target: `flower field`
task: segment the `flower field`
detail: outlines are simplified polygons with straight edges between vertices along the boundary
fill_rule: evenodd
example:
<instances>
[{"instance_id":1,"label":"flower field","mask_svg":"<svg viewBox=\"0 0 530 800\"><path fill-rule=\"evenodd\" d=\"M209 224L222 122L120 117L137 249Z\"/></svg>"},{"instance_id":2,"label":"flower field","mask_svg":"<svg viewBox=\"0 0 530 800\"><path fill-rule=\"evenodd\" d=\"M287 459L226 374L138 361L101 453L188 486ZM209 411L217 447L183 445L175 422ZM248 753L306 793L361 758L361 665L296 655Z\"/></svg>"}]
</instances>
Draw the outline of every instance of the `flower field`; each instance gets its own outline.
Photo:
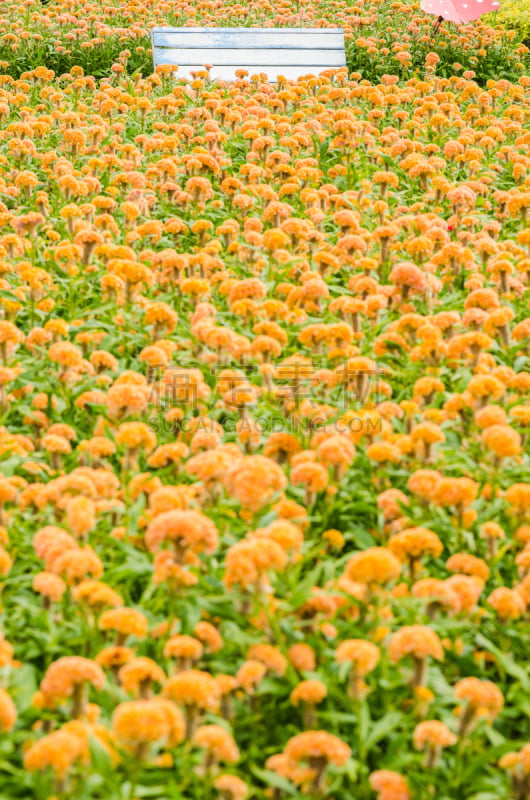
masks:
<instances>
[{"instance_id":1,"label":"flower field","mask_svg":"<svg viewBox=\"0 0 530 800\"><path fill-rule=\"evenodd\" d=\"M526 48L513 39L504 77L494 67L511 36L483 23L442 32L434 47L426 32L433 23L413 6L314 2L301 24L344 24L359 71L331 70L322 76L274 85L241 72L234 84L212 84L205 69L190 85L175 81L168 67L150 75L148 46L137 44L152 23L235 24L251 9L251 23L298 24L296 4L60 2L48 4L7 0L2 9L0 96L0 800L289 800L530 800L530 677L528 665L530 590L530 84ZM47 54L67 59L57 73L42 64ZM95 69L99 51L109 68Z\"/></svg>"},{"instance_id":2,"label":"flower field","mask_svg":"<svg viewBox=\"0 0 530 800\"><path fill-rule=\"evenodd\" d=\"M127 50L127 57L121 59L122 66L130 73L139 71L148 76L152 70L149 30L155 26L231 26L248 25L294 27L305 26L341 26L344 30L349 68L376 82L387 73L404 78L423 73L427 54L435 52L440 60L436 74L447 77L473 69L481 86L490 78L515 80L530 71L528 11L527 0L503 0L502 14L490 14L475 23L458 27L446 23L436 37L432 36L433 19L419 10L420 1L363 0L353 3L343 0L313 0L310 4L297 0L248 0L244 3L227 0L203 0L199 2L184 0L84 0L52 0L44 7L36 0L2 0L2 20L6 22L0 34L0 61L5 60L5 70L15 78L43 63L58 75L80 65L86 73L100 78L107 76L118 57Z\"/></svg>"}]
</instances>

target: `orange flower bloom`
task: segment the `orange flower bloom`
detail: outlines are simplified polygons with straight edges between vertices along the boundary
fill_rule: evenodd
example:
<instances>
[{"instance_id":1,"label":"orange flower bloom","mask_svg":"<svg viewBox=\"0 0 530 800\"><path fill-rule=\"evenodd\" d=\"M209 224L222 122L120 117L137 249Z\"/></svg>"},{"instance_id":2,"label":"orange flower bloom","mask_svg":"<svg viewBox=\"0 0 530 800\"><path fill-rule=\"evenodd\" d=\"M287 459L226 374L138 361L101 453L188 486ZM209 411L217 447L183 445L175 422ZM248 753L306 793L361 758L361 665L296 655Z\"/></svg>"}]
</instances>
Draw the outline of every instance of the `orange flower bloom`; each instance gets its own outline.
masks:
<instances>
[{"instance_id":1,"label":"orange flower bloom","mask_svg":"<svg viewBox=\"0 0 530 800\"><path fill-rule=\"evenodd\" d=\"M401 572L401 564L394 554L388 549L380 547L373 547L356 554L346 563L345 576L353 582L368 584L369 586L380 585L384 585L398 578Z\"/></svg>"},{"instance_id":2,"label":"orange flower bloom","mask_svg":"<svg viewBox=\"0 0 530 800\"><path fill-rule=\"evenodd\" d=\"M49 666L41 683L41 690L45 696L53 700L60 700L73 696L73 707L72 712L74 717L80 717L84 714L86 702L84 691L87 682L99 690L103 688L105 681L104 673L99 665L88 659L75 656L66 656L55 661Z\"/></svg>"},{"instance_id":3,"label":"orange flower bloom","mask_svg":"<svg viewBox=\"0 0 530 800\"><path fill-rule=\"evenodd\" d=\"M203 725L196 730L193 736L193 743L197 746L203 748L207 751L207 764L209 768L213 767L216 762L233 763L239 760L240 754L233 737L220 725Z\"/></svg>"},{"instance_id":4,"label":"orange flower bloom","mask_svg":"<svg viewBox=\"0 0 530 800\"><path fill-rule=\"evenodd\" d=\"M503 621L518 619L525 613L526 608L526 604L522 596L515 590L510 589L506 587L497 587L486 600L495 611L499 618Z\"/></svg>"},{"instance_id":5,"label":"orange flower bloom","mask_svg":"<svg viewBox=\"0 0 530 800\"><path fill-rule=\"evenodd\" d=\"M247 457L236 462L227 472L224 477L224 483L228 492L244 507L252 511L258 511L271 501L275 493L283 490L287 484L286 476L278 465L270 459L263 456L247 456Z\"/></svg>"},{"instance_id":6,"label":"orange flower bloom","mask_svg":"<svg viewBox=\"0 0 530 800\"><path fill-rule=\"evenodd\" d=\"M33 578L33 590L42 595L44 601L53 602L59 602L67 588L65 582L58 576L49 572L40 572Z\"/></svg>"},{"instance_id":7,"label":"orange flower bloom","mask_svg":"<svg viewBox=\"0 0 530 800\"><path fill-rule=\"evenodd\" d=\"M480 679L473 677L469 677L456 682L454 689L456 698L465 701L465 707L460 710L459 736L464 736L479 717L487 716L490 720L495 718L503 708L504 700L502 693L496 685L490 681Z\"/></svg>"},{"instance_id":8,"label":"orange flower bloom","mask_svg":"<svg viewBox=\"0 0 530 800\"><path fill-rule=\"evenodd\" d=\"M168 658L172 657L176 658L180 669L189 669L193 662L197 661L202 657L203 647L199 640L187 635L176 635L169 638L164 647L164 657Z\"/></svg>"},{"instance_id":9,"label":"orange flower bloom","mask_svg":"<svg viewBox=\"0 0 530 800\"><path fill-rule=\"evenodd\" d=\"M489 568L483 560L467 553L456 553L449 558L447 562L447 567L451 572L474 576L485 581L489 578L490 572Z\"/></svg>"},{"instance_id":10,"label":"orange flower bloom","mask_svg":"<svg viewBox=\"0 0 530 800\"><path fill-rule=\"evenodd\" d=\"M426 678L427 661L429 657L439 660L443 660L443 648L438 636L430 627L423 625L412 625L403 627L392 636L388 649L391 660L396 662L401 660L408 655L412 656L414 664L414 674L412 680L414 687L422 686L425 682Z\"/></svg>"},{"instance_id":11,"label":"orange flower bloom","mask_svg":"<svg viewBox=\"0 0 530 800\"><path fill-rule=\"evenodd\" d=\"M426 555L439 556L443 549L443 545L438 536L427 528L417 527L415 528L408 528L393 536L389 539L388 546L389 550L395 554L402 562L409 563L411 578L414 579L418 562Z\"/></svg>"},{"instance_id":12,"label":"orange flower bloom","mask_svg":"<svg viewBox=\"0 0 530 800\"><path fill-rule=\"evenodd\" d=\"M63 728L45 736L31 745L24 754L24 768L31 771L42 771L48 768L52 769L57 779L63 779L77 761L88 761L85 743L77 736Z\"/></svg>"},{"instance_id":13,"label":"orange flower bloom","mask_svg":"<svg viewBox=\"0 0 530 800\"><path fill-rule=\"evenodd\" d=\"M4 689L0 689L0 730L4 733L8 733L14 728L17 718L17 710L11 698Z\"/></svg>"},{"instance_id":14,"label":"orange flower bloom","mask_svg":"<svg viewBox=\"0 0 530 800\"><path fill-rule=\"evenodd\" d=\"M112 725L114 733L118 742L133 752L136 758L141 758L145 756L150 745L160 741L169 747L173 747L181 742L184 738L185 726L184 719L179 709L170 701L158 698L126 702L117 706L112 716Z\"/></svg>"},{"instance_id":15,"label":"orange flower bloom","mask_svg":"<svg viewBox=\"0 0 530 800\"><path fill-rule=\"evenodd\" d=\"M412 593L414 597L427 599L428 603L427 612L432 618L438 607L442 607L453 613L457 613L461 607L460 595L450 587L449 582L440 580L433 578L425 578L414 583L412 587Z\"/></svg>"},{"instance_id":16,"label":"orange flower bloom","mask_svg":"<svg viewBox=\"0 0 530 800\"><path fill-rule=\"evenodd\" d=\"M290 662L294 668L301 672L314 672L316 669L316 661L314 652L310 646L302 642L291 647L288 652L288 657Z\"/></svg>"},{"instance_id":17,"label":"orange flower bloom","mask_svg":"<svg viewBox=\"0 0 530 800\"><path fill-rule=\"evenodd\" d=\"M264 664L268 670L275 673L280 676L284 675L287 668L287 660L274 646L266 644L257 644L251 646L246 657L250 660L258 661Z\"/></svg>"},{"instance_id":18,"label":"orange flower bloom","mask_svg":"<svg viewBox=\"0 0 530 800\"><path fill-rule=\"evenodd\" d=\"M132 608L116 608L105 611L100 617L98 623L99 629L103 631L114 631L117 635L117 644L123 644L126 638L131 635L141 639L147 635L148 626L148 622L145 616L140 612Z\"/></svg>"},{"instance_id":19,"label":"orange flower bloom","mask_svg":"<svg viewBox=\"0 0 530 800\"><path fill-rule=\"evenodd\" d=\"M187 670L168 678L163 688L164 696L185 707L192 706L205 710L215 711L218 706L220 695L220 690L217 683L209 673L197 670Z\"/></svg>"},{"instance_id":20,"label":"orange flower bloom","mask_svg":"<svg viewBox=\"0 0 530 800\"><path fill-rule=\"evenodd\" d=\"M293 690L290 695L291 702L296 706L301 704L316 705L320 703L327 695L327 687L321 681L315 680L306 680L299 683Z\"/></svg>"},{"instance_id":21,"label":"orange flower bloom","mask_svg":"<svg viewBox=\"0 0 530 800\"><path fill-rule=\"evenodd\" d=\"M325 774L328 764L333 764L340 767L344 765L352 753L348 745L337 737L325 731L310 730L292 737L288 742L284 751L287 758L291 761L297 763L307 763L314 773L312 783L313 790L321 794L325 789Z\"/></svg>"},{"instance_id":22,"label":"orange flower bloom","mask_svg":"<svg viewBox=\"0 0 530 800\"><path fill-rule=\"evenodd\" d=\"M444 747L452 745L456 743L457 737L449 730L445 724L436 720L431 720L419 723L414 730L414 745L417 749L421 750L427 747Z\"/></svg>"},{"instance_id":23,"label":"orange flower bloom","mask_svg":"<svg viewBox=\"0 0 530 800\"><path fill-rule=\"evenodd\" d=\"M247 784L241 779L233 775L222 775L214 780L214 786L221 795L222 800L245 800L249 790Z\"/></svg>"},{"instance_id":24,"label":"orange flower bloom","mask_svg":"<svg viewBox=\"0 0 530 800\"><path fill-rule=\"evenodd\" d=\"M492 450L497 458L504 458L516 456L521 452L521 437L519 433L507 425L491 425L483 431L481 438L488 449Z\"/></svg>"},{"instance_id":25,"label":"orange flower bloom","mask_svg":"<svg viewBox=\"0 0 530 800\"><path fill-rule=\"evenodd\" d=\"M214 552L217 546L218 538L217 530L213 522L200 512L193 510L172 510L158 515L150 524L146 533L146 544L152 552L159 548L164 542L169 541L173 543L177 553L188 548L198 554L203 552L210 554Z\"/></svg>"},{"instance_id":26,"label":"orange flower bloom","mask_svg":"<svg viewBox=\"0 0 530 800\"><path fill-rule=\"evenodd\" d=\"M370 774L369 779L371 788L378 793L378 800L409 800L411 793L409 789L405 778L398 773L388 770L379 770Z\"/></svg>"},{"instance_id":27,"label":"orange flower bloom","mask_svg":"<svg viewBox=\"0 0 530 800\"><path fill-rule=\"evenodd\" d=\"M221 635L215 626L208 622L204 621L199 621L195 627L194 632L195 636L204 644L209 652L217 652L223 648L224 643Z\"/></svg>"}]
</instances>

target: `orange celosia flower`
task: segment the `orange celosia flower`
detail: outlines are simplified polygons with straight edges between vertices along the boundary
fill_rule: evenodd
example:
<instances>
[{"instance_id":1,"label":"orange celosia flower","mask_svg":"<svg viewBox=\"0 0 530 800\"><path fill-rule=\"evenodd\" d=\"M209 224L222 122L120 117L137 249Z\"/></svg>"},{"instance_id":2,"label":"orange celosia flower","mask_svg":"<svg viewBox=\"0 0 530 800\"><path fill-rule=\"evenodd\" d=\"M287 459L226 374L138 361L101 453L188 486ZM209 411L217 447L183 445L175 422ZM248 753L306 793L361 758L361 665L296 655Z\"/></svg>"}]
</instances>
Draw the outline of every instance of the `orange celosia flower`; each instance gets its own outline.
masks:
<instances>
[{"instance_id":1,"label":"orange celosia flower","mask_svg":"<svg viewBox=\"0 0 530 800\"><path fill-rule=\"evenodd\" d=\"M414 745L417 749L434 748L442 748L456 743L457 738L447 727L444 723L436 720L431 720L419 723L414 730Z\"/></svg>"},{"instance_id":2,"label":"orange celosia flower","mask_svg":"<svg viewBox=\"0 0 530 800\"><path fill-rule=\"evenodd\" d=\"M504 458L516 456L521 452L521 438L519 433L507 425L491 425L484 430L481 437L482 441L488 449L492 450L497 458Z\"/></svg>"},{"instance_id":3,"label":"orange celosia flower","mask_svg":"<svg viewBox=\"0 0 530 800\"><path fill-rule=\"evenodd\" d=\"M122 597L114 590L102 581L92 580L88 579L80 582L72 591L72 596L75 601L86 605L97 612L107 606L115 607L123 605Z\"/></svg>"},{"instance_id":4,"label":"orange celosia flower","mask_svg":"<svg viewBox=\"0 0 530 800\"><path fill-rule=\"evenodd\" d=\"M120 645L123 644L126 638L131 635L141 639L147 635L148 623L146 617L142 613L135 609L129 608L116 608L105 611L100 617L98 623L99 629L103 631L114 631L117 636L116 644Z\"/></svg>"},{"instance_id":5,"label":"orange celosia flower","mask_svg":"<svg viewBox=\"0 0 530 800\"><path fill-rule=\"evenodd\" d=\"M327 696L327 688L323 682L314 679L300 682L293 690L290 695L291 702L296 706L301 704L312 705L317 705Z\"/></svg>"},{"instance_id":6,"label":"orange celosia flower","mask_svg":"<svg viewBox=\"0 0 530 800\"><path fill-rule=\"evenodd\" d=\"M193 663L197 661L201 658L203 651L203 646L199 640L187 635L174 635L168 639L164 647L164 655L167 659L171 657L176 658L179 669L189 669Z\"/></svg>"},{"instance_id":7,"label":"orange celosia flower","mask_svg":"<svg viewBox=\"0 0 530 800\"><path fill-rule=\"evenodd\" d=\"M457 613L461 608L461 601L459 595L455 590L451 588L448 581L445 582L434 578L425 578L414 583L412 587L412 593L414 597L426 599L428 601L427 610L428 615L433 618L439 608L446 609L453 613Z\"/></svg>"},{"instance_id":8,"label":"orange celosia flower","mask_svg":"<svg viewBox=\"0 0 530 800\"><path fill-rule=\"evenodd\" d=\"M42 595L44 607L46 607L52 602L59 602L67 588L65 582L58 576L52 573L44 571L37 574L33 580L33 590Z\"/></svg>"},{"instance_id":9,"label":"orange celosia flower","mask_svg":"<svg viewBox=\"0 0 530 800\"><path fill-rule=\"evenodd\" d=\"M281 468L272 460L263 456L256 455L237 461L226 473L224 477L224 483L228 492L244 507L252 511L257 511L269 503L276 492L283 490L287 484L287 480Z\"/></svg>"},{"instance_id":10,"label":"orange celosia flower","mask_svg":"<svg viewBox=\"0 0 530 800\"><path fill-rule=\"evenodd\" d=\"M77 736L69 732L63 728L47 735L30 746L24 755L24 767L31 771L42 771L50 767L59 781L65 778L67 774L77 761L87 761L86 744Z\"/></svg>"},{"instance_id":11,"label":"orange celosia flower","mask_svg":"<svg viewBox=\"0 0 530 800\"><path fill-rule=\"evenodd\" d=\"M489 568L483 560L467 553L456 553L447 560L447 567L451 572L474 576L485 581L489 578L490 572Z\"/></svg>"},{"instance_id":12,"label":"orange celosia flower","mask_svg":"<svg viewBox=\"0 0 530 800\"><path fill-rule=\"evenodd\" d=\"M329 763L342 767L350 756L351 751L348 745L337 737L325 731L310 730L292 737L288 742L285 748L285 754L290 761L298 763L307 763L313 771L312 788L318 795L325 790L325 773Z\"/></svg>"},{"instance_id":13,"label":"orange celosia flower","mask_svg":"<svg viewBox=\"0 0 530 800\"><path fill-rule=\"evenodd\" d=\"M188 548L197 553L205 552L209 555L216 550L218 538L217 530L213 522L200 512L192 510L173 510L158 515L149 526L146 535L146 543L151 551L158 549L162 543L168 541L173 543L177 554Z\"/></svg>"},{"instance_id":14,"label":"orange celosia flower","mask_svg":"<svg viewBox=\"0 0 530 800\"><path fill-rule=\"evenodd\" d=\"M124 690L132 692L138 695L143 699L148 699L150 695L150 691L152 683L163 683L165 679L164 671L151 659L146 657L138 657L128 661L119 671L119 680Z\"/></svg>"},{"instance_id":15,"label":"orange celosia flower","mask_svg":"<svg viewBox=\"0 0 530 800\"><path fill-rule=\"evenodd\" d=\"M144 757L148 751L149 746L157 742L162 742L172 748L184 739L185 725L181 711L171 702L160 698L130 701L118 705L113 713L112 722L113 731L119 743L131 750L137 759Z\"/></svg>"},{"instance_id":16,"label":"orange celosia flower","mask_svg":"<svg viewBox=\"0 0 530 800\"><path fill-rule=\"evenodd\" d=\"M414 667L414 674L412 680L414 687L423 685L426 678L427 659L430 657L440 661L443 657L443 648L438 636L430 627L423 625L412 625L403 627L392 636L388 649L391 660L398 661L409 655L413 657Z\"/></svg>"},{"instance_id":17,"label":"orange celosia flower","mask_svg":"<svg viewBox=\"0 0 530 800\"><path fill-rule=\"evenodd\" d=\"M302 642L291 647L288 652L288 657L290 662L294 668L301 672L313 672L316 668L316 661L314 652L310 646Z\"/></svg>"},{"instance_id":18,"label":"orange celosia flower","mask_svg":"<svg viewBox=\"0 0 530 800\"><path fill-rule=\"evenodd\" d=\"M193 736L193 743L197 746L205 749L207 754L206 757L205 766L210 769L214 767L217 762L234 763L239 760L240 754L233 737L220 725L201 725L195 732Z\"/></svg>"},{"instance_id":19,"label":"orange celosia flower","mask_svg":"<svg viewBox=\"0 0 530 800\"><path fill-rule=\"evenodd\" d=\"M89 659L75 656L66 656L53 662L47 670L40 686L41 690L46 697L57 700L73 697L72 715L77 718L82 717L85 711L86 699L85 692L86 684L91 684L97 689L102 690L105 680L104 674L99 665Z\"/></svg>"},{"instance_id":20,"label":"orange celosia flower","mask_svg":"<svg viewBox=\"0 0 530 800\"><path fill-rule=\"evenodd\" d=\"M241 779L234 775L222 775L214 780L214 786L220 794L222 800L245 800L249 790L247 784Z\"/></svg>"},{"instance_id":21,"label":"orange celosia flower","mask_svg":"<svg viewBox=\"0 0 530 800\"><path fill-rule=\"evenodd\" d=\"M525 599L515 590L504 587L497 587L490 595L487 599L488 604L493 608L500 619L505 622L509 620L517 619L525 613L526 607Z\"/></svg>"},{"instance_id":22,"label":"orange celosia flower","mask_svg":"<svg viewBox=\"0 0 530 800\"><path fill-rule=\"evenodd\" d=\"M17 712L16 707L8 693L4 689L0 689L0 730L4 733L9 733L14 728L17 718Z\"/></svg>"},{"instance_id":23,"label":"orange celosia flower","mask_svg":"<svg viewBox=\"0 0 530 800\"><path fill-rule=\"evenodd\" d=\"M407 800L411 797L411 793L408 787L406 779L398 773L388 770L379 770L370 774L369 779L371 788L378 793L378 800Z\"/></svg>"},{"instance_id":24,"label":"orange celosia flower","mask_svg":"<svg viewBox=\"0 0 530 800\"><path fill-rule=\"evenodd\" d=\"M280 676L284 675L287 668L287 660L279 650L272 645L264 644L257 644L251 646L246 657L250 660L258 661L264 664L268 670Z\"/></svg>"},{"instance_id":25,"label":"orange celosia flower","mask_svg":"<svg viewBox=\"0 0 530 800\"><path fill-rule=\"evenodd\" d=\"M195 627L194 631L194 635L201 641L208 651L212 653L217 652L223 648L224 644L223 638L215 626L206 621L199 621Z\"/></svg>"},{"instance_id":26,"label":"orange celosia flower","mask_svg":"<svg viewBox=\"0 0 530 800\"><path fill-rule=\"evenodd\" d=\"M369 586L384 585L399 577L401 570L401 564L394 554L388 549L380 547L373 547L356 554L347 562L345 573L347 578L355 582L367 584Z\"/></svg>"},{"instance_id":27,"label":"orange celosia flower","mask_svg":"<svg viewBox=\"0 0 530 800\"><path fill-rule=\"evenodd\" d=\"M418 562L426 555L439 556L443 549L443 545L438 536L427 528L417 527L415 528L408 528L391 537L388 543L388 547L401 561L409 564L410 574L411 578L415 579Z\"/></svg>"},{"instance_id":28,"label":"orange celosia flower","mask_svg":"<svg viewBox=\"0 0 530 800\"><path fill-rule=\"evenodd\" d=\"M257 684L265 677L267 670L267 666L260 661L249 659L244 662L244 663L239 669L236 675L237 683L250 695L254 694Z\"/></svg>"},{"instance_id":29,"label":"orange celosia flower","mask_svg":"<svg viewBox=\"0 0 530 800\"><path fill-rule=\"evenodd\" d=\"M214 678L207 672L196 670L187 670L168 678L163 688L163 695L184 707L187 717L187 736L191 735L196 718L194 710L215 711L219 704L221 694L220 689Z\"/></svg>"},{"instance_id":30,"label":"orange celosia flower","mask_svg":"<svg viewBox=\"0 0 530 800\"><path fill-rule=\"evenodd\" d=\"M477 718L485 716L492 719L499 714L504 704L504 698L498 687L490 681L483 680L473 677L461 679L456 683L454 688L457 699L465 701L465 706L460 712L459 736L464 736L475 722Z\"/></svg>"}]
</instances>

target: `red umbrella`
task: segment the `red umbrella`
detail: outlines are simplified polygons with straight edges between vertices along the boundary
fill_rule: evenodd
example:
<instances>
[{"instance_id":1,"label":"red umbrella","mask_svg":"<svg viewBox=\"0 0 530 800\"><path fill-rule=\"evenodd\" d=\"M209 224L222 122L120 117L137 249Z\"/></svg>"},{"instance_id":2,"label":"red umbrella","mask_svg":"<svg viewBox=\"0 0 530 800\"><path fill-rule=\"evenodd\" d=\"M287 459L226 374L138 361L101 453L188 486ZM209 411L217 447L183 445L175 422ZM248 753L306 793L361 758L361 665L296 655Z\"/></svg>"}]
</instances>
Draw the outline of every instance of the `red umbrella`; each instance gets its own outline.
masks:
<instances>
[{"instance_id":1,"label":"red umbrella","mask_svg":"<svg viewBox=\"0 0 530 800\"><path fill-rule=\"evenodd\" d=\"M437 16L440 23L445 20L457 23L466 23L479 18L482 15L490 12L499 10L500 4L499 0L421 0L421 6L422 10L433 15Z\"/></svg>"}]
</instances>

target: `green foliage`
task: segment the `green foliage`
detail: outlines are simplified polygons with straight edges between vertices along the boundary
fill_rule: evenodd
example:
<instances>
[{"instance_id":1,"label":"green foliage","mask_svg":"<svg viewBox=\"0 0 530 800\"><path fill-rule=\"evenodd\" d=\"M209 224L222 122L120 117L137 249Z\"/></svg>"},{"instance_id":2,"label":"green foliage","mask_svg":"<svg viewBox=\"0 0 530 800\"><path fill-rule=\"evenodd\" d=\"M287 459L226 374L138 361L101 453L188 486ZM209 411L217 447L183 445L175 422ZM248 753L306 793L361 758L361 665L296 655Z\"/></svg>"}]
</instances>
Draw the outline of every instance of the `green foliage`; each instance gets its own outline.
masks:
<instances>
[{"instance_id":1,"label":"green foliage","mask_svg":"<svg viewBox=\"0 0 530 800\"><path fill-rule=\"evenodd\" d=\"M488 15L488 21L492 24L498 25L510 30L515 30L520 38L526 45L530 45L530 0L502 0L499 11L495 14Z\"/></svg>"}]
</instances>

